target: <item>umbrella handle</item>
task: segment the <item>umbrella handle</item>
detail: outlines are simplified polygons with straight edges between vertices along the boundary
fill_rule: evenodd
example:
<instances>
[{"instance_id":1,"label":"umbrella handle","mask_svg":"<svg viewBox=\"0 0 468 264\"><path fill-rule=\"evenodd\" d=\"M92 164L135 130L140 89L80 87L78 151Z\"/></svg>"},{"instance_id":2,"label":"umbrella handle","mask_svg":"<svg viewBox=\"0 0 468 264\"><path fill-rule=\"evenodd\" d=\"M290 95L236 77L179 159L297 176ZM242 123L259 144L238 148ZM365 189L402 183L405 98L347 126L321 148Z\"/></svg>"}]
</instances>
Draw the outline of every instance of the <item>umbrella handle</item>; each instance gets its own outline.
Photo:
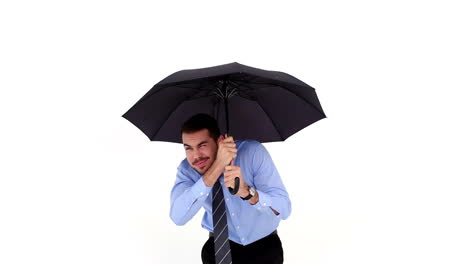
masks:
<instances>
[{"instance_id":1,"label":"umbrella handle","mask_svg":"<svg viewBox=\"0 0 468 264\"><path fill-rule=\"evenodd\" d=\"M235 180L235 184L234 188L228 187L229 191L232 195L234 195L238 192L240 185L240 181L239 177L236 177Z\"/></svg>"},{"instance_id":2,"label":"umbrella handle","mask_svg":"<svg viewBox=\"0 0 468 264\"><path fill-rule=\"evenodd\" d=\"M228 187L229 191L232 195L235 195L238 191L240 187L240 181L239 177L236 177L235 180L235 184L234 188ZM233 165L234 163L234 159L232 159L230 163L230 165ZM228 137L228 133L226 133L224 134L225 138Z\"/></svg>"}]
</instances>

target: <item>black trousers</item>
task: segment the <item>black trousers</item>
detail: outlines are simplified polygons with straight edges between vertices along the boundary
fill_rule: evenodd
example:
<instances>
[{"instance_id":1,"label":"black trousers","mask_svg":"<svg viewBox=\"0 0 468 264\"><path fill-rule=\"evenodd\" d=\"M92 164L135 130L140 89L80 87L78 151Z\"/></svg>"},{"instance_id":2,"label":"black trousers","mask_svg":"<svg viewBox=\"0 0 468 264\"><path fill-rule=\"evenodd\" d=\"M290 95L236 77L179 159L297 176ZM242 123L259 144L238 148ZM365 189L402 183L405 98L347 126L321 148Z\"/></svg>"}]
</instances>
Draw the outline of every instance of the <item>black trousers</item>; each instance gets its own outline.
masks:
<instances>
[{"instance_id":1,"label":"black trousers","mask_svg":"<svg viewBox=\"0 0 468 264\"><path fill-rule=\"evenodd\" d=\"M241 245L229 240L231 250L232 262L234 264L281 264L284 260L281 240L277 234L270 234L270 235L245 246ZM201 255L203 264L215 264L214 245L214 237L209 237L202 249Z\"/></svg>"}]
</instances>

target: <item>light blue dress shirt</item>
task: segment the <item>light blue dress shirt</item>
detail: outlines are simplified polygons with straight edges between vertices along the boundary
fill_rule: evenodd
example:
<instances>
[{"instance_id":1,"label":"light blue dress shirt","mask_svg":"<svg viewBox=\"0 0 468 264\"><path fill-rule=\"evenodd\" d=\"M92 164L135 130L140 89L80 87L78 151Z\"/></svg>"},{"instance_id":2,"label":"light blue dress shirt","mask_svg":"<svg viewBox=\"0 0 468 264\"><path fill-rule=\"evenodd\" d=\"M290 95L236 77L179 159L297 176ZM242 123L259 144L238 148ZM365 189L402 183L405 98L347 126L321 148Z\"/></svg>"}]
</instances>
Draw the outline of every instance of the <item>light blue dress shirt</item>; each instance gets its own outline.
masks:
<instances>
[{"instance_id":1,"label":"light blue dress shirt","mask_svg":"<svg viewBox=\"0 0 468 264\"><path fill-rule=\"evenodd\" d=\"M252 140L235 140L237 151L237 156L234 161L234 165L239 166L246 184L255 188L259 196L259 201L253 205L237 196L231 194L223 184L225 179L222 174L219 179L221 183L227 209L227 218L229 233L229 239L241 245L247 245L260 239L272 233L278 226L280 221L288 218L291 212L291 203L287 192L276 168L267 150L260 142ZM171 200L170 217L176 225L184 225L204 206L205 212L202 221L202 227L209 231L214 233L212 219L212 187L206 186L200 173L190 166L186 158L177 167L177 175L174 187L171 192ZM275 209L280 215L275 215L271 208Z\"/></svg>"}]
</instances>

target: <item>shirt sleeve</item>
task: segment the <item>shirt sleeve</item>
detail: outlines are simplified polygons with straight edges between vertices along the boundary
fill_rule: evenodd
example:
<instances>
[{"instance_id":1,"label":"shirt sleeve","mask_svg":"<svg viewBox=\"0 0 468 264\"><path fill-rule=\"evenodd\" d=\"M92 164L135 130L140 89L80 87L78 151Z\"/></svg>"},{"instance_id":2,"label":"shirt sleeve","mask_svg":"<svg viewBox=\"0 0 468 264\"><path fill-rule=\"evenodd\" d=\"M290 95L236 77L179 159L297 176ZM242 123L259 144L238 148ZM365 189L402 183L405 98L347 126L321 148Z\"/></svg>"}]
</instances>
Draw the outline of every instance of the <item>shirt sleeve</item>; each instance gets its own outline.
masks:
<instances>
[{"instance_id":1,"label":"shirt sleeve","mask_svg":"<svg viewBox=\"0 0 468 264\"><path fill-rule=\"evenodd\" d=\"M253 205L259 211L284 220L289 217L291 210L291 203L287 192L279 174L274 164L272 159L267 150L260 142L255 147L251 165L252 169L254 185L259 195L259 201ZM273 209L280 213L277 215L270 209Z\"/></svg>"},{"instance_id":2,"label":"shirt sleeve","mask_svg":"<svg viewBox=\"0 0 468 264\"><path fill-rule=\"evenodd\" d=\"M177 225L184 225L197 213L213 188L205 185L202 176L196 181L190 177L188 172L183 167L181 163L178 168L176 180L175 184L171 192L171 201L170 216L173 222Z\"/></svg>"}]
</instances>

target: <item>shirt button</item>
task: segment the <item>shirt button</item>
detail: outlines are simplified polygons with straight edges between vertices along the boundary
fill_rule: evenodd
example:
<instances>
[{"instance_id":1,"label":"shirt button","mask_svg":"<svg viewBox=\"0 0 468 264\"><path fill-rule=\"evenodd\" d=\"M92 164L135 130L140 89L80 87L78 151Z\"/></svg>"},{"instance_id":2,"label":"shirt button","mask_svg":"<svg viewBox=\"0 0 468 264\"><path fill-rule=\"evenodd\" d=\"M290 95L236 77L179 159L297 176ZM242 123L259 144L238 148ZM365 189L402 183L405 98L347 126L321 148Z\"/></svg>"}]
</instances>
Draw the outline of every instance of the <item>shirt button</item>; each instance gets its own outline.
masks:
<instances>
[{"instance_id":1,"label":"shirt button","mask_svg":"<svg viewBox=\"0 0 468 264\"><path fill-rule=\"evenodd\" d=\"M227 201L231 200L229 199L231 198L226 198Z\"/></svg>"},{"instance_id":2,"label":"shirt button","mask_svg":"<svg viewBox=\"0 0 468 264\"><path fill-rule=\"evenodd\" d=\"M242 241L246 240L244 239L246 238L241 238Z\"/></svg>"},{"instance_id":3,"label":"shirt button","mask_svg":"<svg viewBox=\"0 0 468 264\"><path fill-rule=\"evenodd\" d=\"M236 225L236 229L239 229L241 227L237 226Z\"/></svg>"},{"instance_id":4,"label":"shirt button","mask_svg":"<svg viewBox=\"0 0 468 264\"><path fill-rule=\"evenodd\" d=\"M201 192L200 195L203 195L205 193Z\"/></svg>"},{"instance_id":5,"label":"shirt button","mask_svg":"<svg viewBox=\"0 0 468 264\"><path fill-rule=\"evenodd\" d=\"M231 213L232 216L236 215L234 214L236 213Z\"/></svg>"},{"instance_id":6,"label":"shirt button","mask_svg":"<svg viewBox=\"0 0 468 264\"><path fill-rule=\"evenodd\" d=\"M210 193L206 193L206 196L210 195L208 194Z\"/></svg>"},{"instance_id":7,"label":"shirt button","mask_svg":"<svg viewBox=\"0 0 468 264\"><path fill-rule=\"evenodd\" d=\"M266 206L266 203L263 203L264 206Z\"/></svg>"}]
</instances>

